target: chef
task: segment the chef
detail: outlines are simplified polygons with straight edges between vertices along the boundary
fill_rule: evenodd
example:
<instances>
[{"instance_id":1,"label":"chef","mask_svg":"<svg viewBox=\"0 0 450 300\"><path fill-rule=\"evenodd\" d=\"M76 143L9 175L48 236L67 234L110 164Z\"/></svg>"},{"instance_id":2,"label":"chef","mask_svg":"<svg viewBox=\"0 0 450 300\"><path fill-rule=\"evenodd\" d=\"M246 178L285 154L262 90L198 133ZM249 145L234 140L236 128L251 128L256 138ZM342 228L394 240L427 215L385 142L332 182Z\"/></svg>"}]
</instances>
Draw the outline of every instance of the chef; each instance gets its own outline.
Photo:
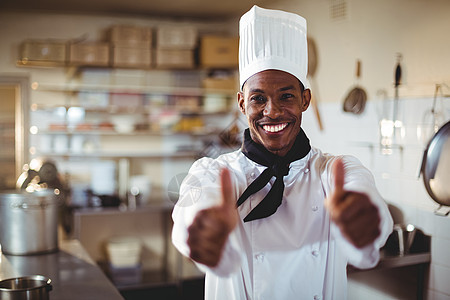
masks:
<instances>
[{"instance_id":1,"label":"chef","mask_svg":"<svg viewBox=\"0 0 450 300\"><path fill-rule=\"evenodd\" d=\"M392 220L386 205L377 191L372 175L356 158L349 156L335 156L324 153L311 145L308 137L301 127L302 113L309 107L311 92L305 87L307 71L307 44L305 19L293 13L254 7L240 18L240 38L239 65L241 90L237 96L238 105L248 122L242 146L239 150L214 158L202 158L193 164L180 189L180 197L173 211L174 226L172 236L173 243L182 254L192 259L205 274L205 299L345 299L347 291L346 266L351 264L359 268L375 267L379 259L379 250L392 230Z\"/></svg>"}]
</instances>

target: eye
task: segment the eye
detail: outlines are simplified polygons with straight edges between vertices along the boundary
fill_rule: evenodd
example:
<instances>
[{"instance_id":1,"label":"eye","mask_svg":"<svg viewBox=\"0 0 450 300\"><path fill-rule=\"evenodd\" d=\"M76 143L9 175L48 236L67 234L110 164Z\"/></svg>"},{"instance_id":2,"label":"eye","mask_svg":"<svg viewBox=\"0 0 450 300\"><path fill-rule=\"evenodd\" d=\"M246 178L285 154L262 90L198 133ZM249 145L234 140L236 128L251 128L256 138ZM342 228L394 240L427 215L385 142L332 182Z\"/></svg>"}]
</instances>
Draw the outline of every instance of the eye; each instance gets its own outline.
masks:
<instances>
[{"instance_id":1,"label":"eye","mask_svg":"<svg viewBox=\"0 0 450 300\"><path fill-rule=\"evenodd\" d=\"M284 93L286 94L282 94L281 97L282 100L286 100L289 99L294 98L294 95L289 93Z\"/></svg>"},{"instance_id":2,"label":"eye","mask_svg":"<svg viewBox=\"0 0 450 300\"><path fill-rule=\"evenodd\" d=\"M265 102L265 97L262 95L254 95L250 97L250 100L254 102L261 103Z\"/></svg>"}]
</instances>

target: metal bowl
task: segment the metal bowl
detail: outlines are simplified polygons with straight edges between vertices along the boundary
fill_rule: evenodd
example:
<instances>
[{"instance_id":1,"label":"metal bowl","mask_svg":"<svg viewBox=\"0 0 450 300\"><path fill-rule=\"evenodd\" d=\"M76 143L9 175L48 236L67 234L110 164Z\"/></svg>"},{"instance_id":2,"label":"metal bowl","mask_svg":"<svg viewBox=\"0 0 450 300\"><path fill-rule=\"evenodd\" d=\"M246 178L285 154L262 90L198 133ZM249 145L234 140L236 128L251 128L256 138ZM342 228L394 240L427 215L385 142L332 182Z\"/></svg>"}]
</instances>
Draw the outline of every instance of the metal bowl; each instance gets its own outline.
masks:
<instances>
[{"instance_id":1,"label":"metal bowl","mask_svg":"<svg viewBox=\"0 0 450 300\"><path fill-rule=\"evenodd\" d=\"M30 275L32 276L27 276L7 279L0 281L0 299L5 300L49 300L49 293L52 289L51 283L51 279L41 275Z\"/></svg>"}]
</instances>

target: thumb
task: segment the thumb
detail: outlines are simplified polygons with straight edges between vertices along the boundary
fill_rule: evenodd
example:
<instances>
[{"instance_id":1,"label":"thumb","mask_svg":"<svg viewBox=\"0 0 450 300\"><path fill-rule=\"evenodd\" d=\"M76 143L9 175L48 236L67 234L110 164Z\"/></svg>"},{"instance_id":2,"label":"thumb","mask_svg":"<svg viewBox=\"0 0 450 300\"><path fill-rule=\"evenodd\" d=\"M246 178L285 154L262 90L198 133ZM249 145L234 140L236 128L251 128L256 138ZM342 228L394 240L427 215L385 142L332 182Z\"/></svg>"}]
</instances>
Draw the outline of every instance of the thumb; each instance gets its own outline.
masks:
<instances>
[{"instance_id":1,"label":"thumb","mask_svg":"<svg viewBox=\"0 0 450 300\"><path fill-rule=\"evenodd\" d=\"M328 209L333 209L340 201L338 200L342 199L342 197L344 193L344 188L345 174L344 165L341 159L337 159L333 164L332 169L332 173L334 184L334 189L329 197L326 199L325 204Z\"/></svg>"},{"instance_id":2,"label":"thumb","mask_svg":"<svg viewBox=\"0 0 450 300\"><path fill-rule=\"evenodd\" d=\"M236 207L236 201L234 197L234 191L231 179L230 172L227 168L223 168L220 174L221 186L222 198L220 206L218 207L221 214L224 218L226 224L229 231L232 231L238 223L238 215Z\"/></svg>"},{"instance_id":3,"label":"thumb","mask_svg":"<svg viewBox=\"0 0 450 300\"><path fill-rule=\"evenodd\" d=\"M222 200L221 201L220 207L224 209L235 209L235 205L236 205L233 195L234 195L232 182L231 181L230 171L226 168L223 168L220 173L221 187Z\"/></svg>"},{"instance_id":4,"label":"thumb","mask_svg":"<svg viewBox=\"0 0 450 300\"><path fill-rule=\"evenodd\" d=\"M333 166L333 170L332 171L334 179L334 193L336 193L341 194L344 190L345 174L344 165L342 159L338 159L334 162Z\"/></svg>"}]
</instances>

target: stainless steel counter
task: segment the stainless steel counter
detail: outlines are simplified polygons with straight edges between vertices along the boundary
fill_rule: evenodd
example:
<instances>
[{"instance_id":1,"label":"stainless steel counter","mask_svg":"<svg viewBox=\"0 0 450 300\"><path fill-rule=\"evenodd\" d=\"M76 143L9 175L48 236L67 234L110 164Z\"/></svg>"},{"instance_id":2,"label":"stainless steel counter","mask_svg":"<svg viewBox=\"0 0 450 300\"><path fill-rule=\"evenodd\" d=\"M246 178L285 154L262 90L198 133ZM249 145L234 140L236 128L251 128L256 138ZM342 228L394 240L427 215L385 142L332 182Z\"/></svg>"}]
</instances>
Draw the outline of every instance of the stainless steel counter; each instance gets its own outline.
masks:
<instances>
[{"instance_id":1,"label":"stainless steel counter","mask_svg":"<svg viewBox=\"0 0 450 300\"><path fill-rule=\"evenodd\" d=\"M17 256L1 254L0 259L0 280L15 277L38 274L48 277L52 280L52 285L53 289L50 293L50 300L63 300L80 299L87 300L91 299L100 300L104 299L106 300L123 299L119 292L102 271L90 257L77 240L69 240L67 241L60 241L60 250L55 253L39 255Z\"/></svg>"}]
</instances>

